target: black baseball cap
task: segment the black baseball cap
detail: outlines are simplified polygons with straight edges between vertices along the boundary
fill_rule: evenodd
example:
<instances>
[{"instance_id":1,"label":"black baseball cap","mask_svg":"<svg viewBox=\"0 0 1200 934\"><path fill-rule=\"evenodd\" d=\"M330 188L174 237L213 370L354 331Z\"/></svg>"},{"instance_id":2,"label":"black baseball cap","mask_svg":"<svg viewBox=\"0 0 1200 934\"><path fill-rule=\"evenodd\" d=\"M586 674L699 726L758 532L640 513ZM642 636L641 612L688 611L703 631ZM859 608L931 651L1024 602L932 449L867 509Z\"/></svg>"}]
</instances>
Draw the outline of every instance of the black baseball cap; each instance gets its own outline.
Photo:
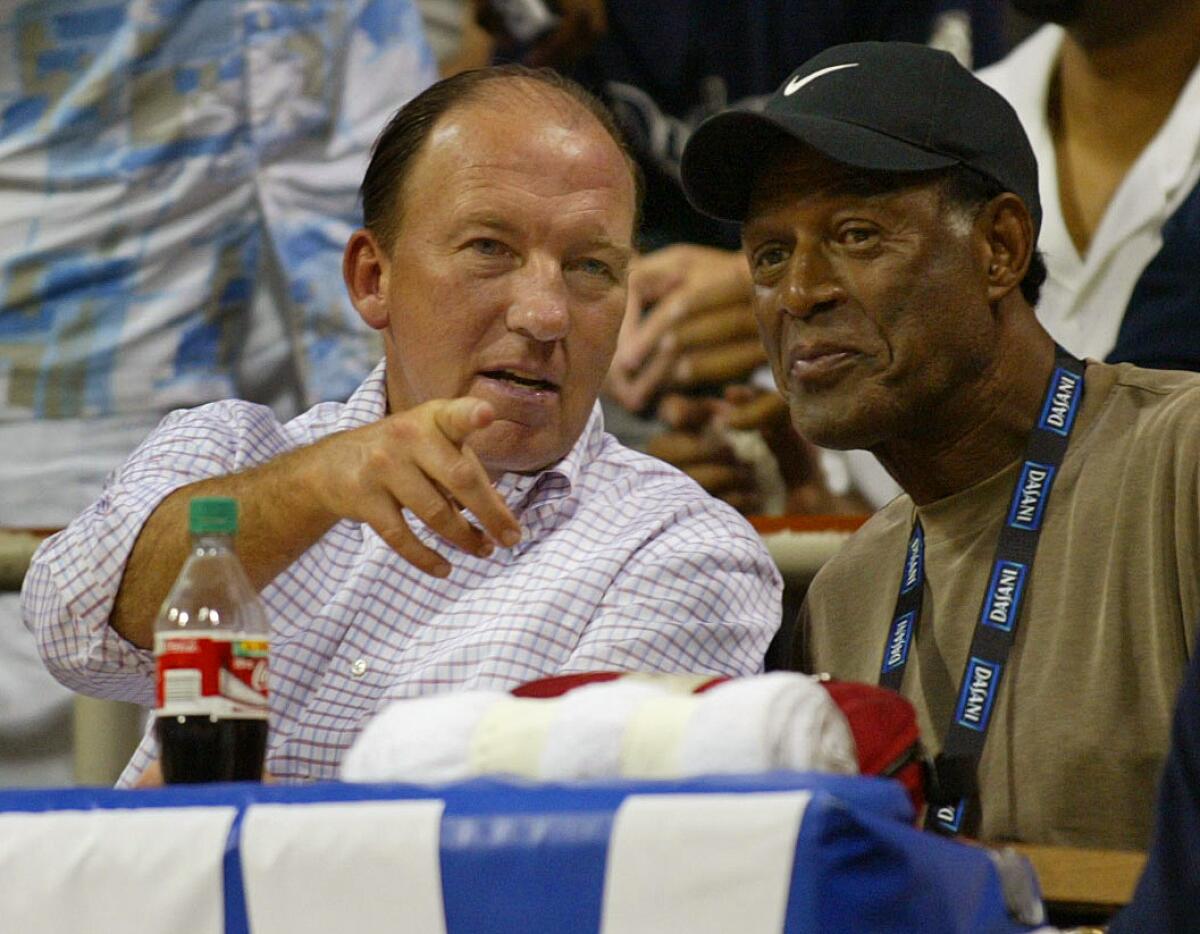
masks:
<instances>
[{"instance_id":1,"label":"black baseball cap","mask_svg":"<svg viewBox=\"0 0 1200 934\"><path fill-rule=\"evenodd\" d=\"M1015 111L1000 94L975 77L948 53L917 44L898 42L866 42L833 46L803 63L758 110L735 108L708 118L691 136L682 155L681 176L686 195L699 211L722 220L743 221L755 181L773 144L788 138L802 141L834 161L866 170L888 172L920 172L963 165L993 180L1025 201L1037 231L1041 218L1036 159Z\"/></svg>"}]
</instances>

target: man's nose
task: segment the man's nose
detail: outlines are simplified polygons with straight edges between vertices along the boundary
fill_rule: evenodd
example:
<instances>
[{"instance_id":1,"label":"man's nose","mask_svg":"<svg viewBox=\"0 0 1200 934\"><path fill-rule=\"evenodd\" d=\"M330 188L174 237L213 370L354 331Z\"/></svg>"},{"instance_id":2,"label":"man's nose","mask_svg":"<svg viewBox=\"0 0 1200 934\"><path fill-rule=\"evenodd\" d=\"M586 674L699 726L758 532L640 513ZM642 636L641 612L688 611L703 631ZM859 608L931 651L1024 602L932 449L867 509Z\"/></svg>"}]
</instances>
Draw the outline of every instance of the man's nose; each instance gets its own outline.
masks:
<instances>
[{"instance_id":1,"label":"man's nose","mask_svg":"<svg viewBox=\"0 0 1200 934\"><path fill-rule=\"evenodd\" d=\"M833 308L846 299L845 291L830 262L817 248L807 251L794 253L789 266L782 296L782 311L792 317L805 318Z\"/></svg>"},{"instance_id":2,"label":"man's nose","mask_svg":"<svg viewBox=\"0 0 1200 934\"><path fill-rule=\"evenodd\" d=\"M547 260L530 259L514 280L514 293L506 317L507 328L538 342L551 343L564 339L569 329L570 318L567 288L559 264Z\"/></svg>"}]
</instances>

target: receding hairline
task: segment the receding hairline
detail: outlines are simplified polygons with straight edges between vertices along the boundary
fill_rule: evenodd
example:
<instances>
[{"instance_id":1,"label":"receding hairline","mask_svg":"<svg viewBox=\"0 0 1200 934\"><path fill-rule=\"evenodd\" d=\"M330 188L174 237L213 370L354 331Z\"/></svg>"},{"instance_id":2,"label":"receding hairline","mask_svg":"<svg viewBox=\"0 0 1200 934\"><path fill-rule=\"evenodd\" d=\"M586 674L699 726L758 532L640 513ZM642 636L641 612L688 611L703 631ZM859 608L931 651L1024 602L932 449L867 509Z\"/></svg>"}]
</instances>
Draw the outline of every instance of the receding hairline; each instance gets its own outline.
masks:
<instances>
[{"instance_id":1,"label":"receding hairline","mask_svg":"<svg viewBox=\"0 0 1200 934\"><path fill-rule=\"evenodd\" d=\"M626 166L635 203L634 234L638 225L640 184L637 165L631 153L589 107L566 89L528 75L499 73L484 78L463 91L459 97L439 115L425 134L411 158L411 163L394 189L391 207L392 215L386 226L386 238L390 244L402 225L408 185L416 167L427 153L431 141L445 124L463 113L495 99L499 102L496 109L510 108L515 111L520 104L541 104L562 120L564 125L572 129L591 123L621 158ZM518 112L528 114L528 110Z\"/></svg>"},{"instance_id":2,"label":"receding hairline","mask_svg":"<svg viewBox=\"0 0 1200 934\"><path fill-rule=\"evenodd\" d=\"M560 113L586 116L608 135L607 130L583 102L573 96L568 90L527 75L499 73L485 78L467 89L441 116L437 122L461 109L484 100L488 97L523 96L531 102L540 101L553 104L566 105L560 107Z\"/></svg>"}]
</instances>

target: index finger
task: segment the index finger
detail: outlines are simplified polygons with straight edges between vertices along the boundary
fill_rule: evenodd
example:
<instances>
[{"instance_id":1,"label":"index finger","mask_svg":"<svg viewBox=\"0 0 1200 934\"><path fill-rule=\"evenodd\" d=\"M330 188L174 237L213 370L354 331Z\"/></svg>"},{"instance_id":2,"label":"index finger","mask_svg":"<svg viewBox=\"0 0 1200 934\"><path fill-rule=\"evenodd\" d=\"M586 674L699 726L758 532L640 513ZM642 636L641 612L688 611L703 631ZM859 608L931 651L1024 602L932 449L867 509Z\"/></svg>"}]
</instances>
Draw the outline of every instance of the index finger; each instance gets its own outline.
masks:
<instances>
[{"instance_id":1,"label":"index finger","mask_svg":"<svg viewBox=\"0 0 1200 934\"><path fill-rule=\"evenodd\" d=\"M465 445L462 449L462 460L448 477L447 487L460 505L469 510L487 533L497 542L506 547L512 547L522 539L520 525L507 504L491 483L486 472L475 451Z\"/></svg>"},{"instance_id":2,"label":"index finger","mask_svg":"<svg viewBox=\"0 0 1200 934\"><path fill-rule=\"evenodd\" d=\"M447 401L434 408L434 423L448 445L435 444L418 453L418 462L422 470L431 481L447 490L458 504L472 513L492 540L511 548L520 540L520 525L496 489L475 451L464 442L470 434L488 426L494 421L495 413L489 402L468 396Z\"/></svg>"},{"instance_id":3,"label":"index finger","mask_svg":"<svg viewBox=\"0 0 1200 934\"><path fill-rule=\"evenodd\" d=\"M489 402L469 396L465 396L450 400L437 407L434 413L434 421L441 433L458 448L470 434L491 424L495 417L494 410Z\"/></svg>"}]
</instances>

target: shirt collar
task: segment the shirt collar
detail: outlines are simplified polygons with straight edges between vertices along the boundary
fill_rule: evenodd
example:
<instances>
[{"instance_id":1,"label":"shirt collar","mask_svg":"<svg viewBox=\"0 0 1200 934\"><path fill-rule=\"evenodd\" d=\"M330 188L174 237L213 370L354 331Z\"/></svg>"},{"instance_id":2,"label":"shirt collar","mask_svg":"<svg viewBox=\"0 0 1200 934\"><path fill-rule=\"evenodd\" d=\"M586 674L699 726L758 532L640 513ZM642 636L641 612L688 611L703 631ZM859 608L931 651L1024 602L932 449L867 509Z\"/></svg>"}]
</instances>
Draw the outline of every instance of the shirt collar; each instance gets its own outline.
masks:
<instances>
[{"instance_id":1,"label":"shirt collar","mask_svg":"<svg viewBox=\"0 0 1200 934\"><path fill-rule=\"evenodd\" d=\"M1010 100L1021 119L1038 162L1041 201L1052 206L1044 211L1038 247L1046 252L1052 276L1078 284L1085 269L1101 268L1132 233L1178 205L1195 180L1195 164L1200 152L1200 122L1194 118L1200 103L1200 66L1194 69L1163 125L1134 162L1115 191L1089 247L1086 259L1079 255L1058 206L1060 195L1056 154L1046 111L1050 87L1058 63L1065 32L1061 26L1050 24L1039 29L999 63L983 71L980 76L994 85Z\"/></svg>"},{"instance_id":2,"label":"shirt collar","mask_svg":"<svg viewBox=\"0 0 1200 934\"><path fill-rule=\"evenodd\" d=\"M386 361L382 359L348 399L337 420L337 430L343 430L368 425L382 419L386 413Z\"/></svg>"},{"instance_id":3,"label":"shirt collar","mask_svg":"<svg viewBox=\"0 0 1200 934\"><path fill-rule=\"evenodd\" d=\"M496 488L518 515L567 498L582 478L585 468L598 454L603 443L604 423L600 404L596 402L581 435L563 458L551 465L533 474L506 473L496 484Z\"/></svg>"},{"instance_id":4,"label":"shirt collar","mask_svg":"<svg viewBox=\"0 0 1200 934\"><path fill-rule=\"evenodd\" d=\"M496 482L496 489L518 516L526 510L561 500L569 495L581 478L586 467L598 454L603 442L604 423L600 405L596 402L582 433L563 458L538 472L529 474L506 473ZM364 426L384 418L386 412L386 360L380 362L347 401L337 421L339 431Z\"/></svg>"},{"instance_id":5,"label":"shirt collar","mask_svg":"<svg viewBox=\"0 0 1200 934\"><path fill-rule=\"evenodd\" d=\"M1010 102L1022 122L1037 161L1039 193L1043 208L1043 217L1037 245L1046 255L1046 260L1057 278L1072 282L1081 273L1083 262L1062 218L1057 171L1057 159L1047 115L1050 84L1057 67L1065 30L1055 24L1046 24L1010 53L1009 57L994 67L997 75L993 80L999 90ZM991 68L984 72L985 79Z\"/></svg>"}]
</instances>

